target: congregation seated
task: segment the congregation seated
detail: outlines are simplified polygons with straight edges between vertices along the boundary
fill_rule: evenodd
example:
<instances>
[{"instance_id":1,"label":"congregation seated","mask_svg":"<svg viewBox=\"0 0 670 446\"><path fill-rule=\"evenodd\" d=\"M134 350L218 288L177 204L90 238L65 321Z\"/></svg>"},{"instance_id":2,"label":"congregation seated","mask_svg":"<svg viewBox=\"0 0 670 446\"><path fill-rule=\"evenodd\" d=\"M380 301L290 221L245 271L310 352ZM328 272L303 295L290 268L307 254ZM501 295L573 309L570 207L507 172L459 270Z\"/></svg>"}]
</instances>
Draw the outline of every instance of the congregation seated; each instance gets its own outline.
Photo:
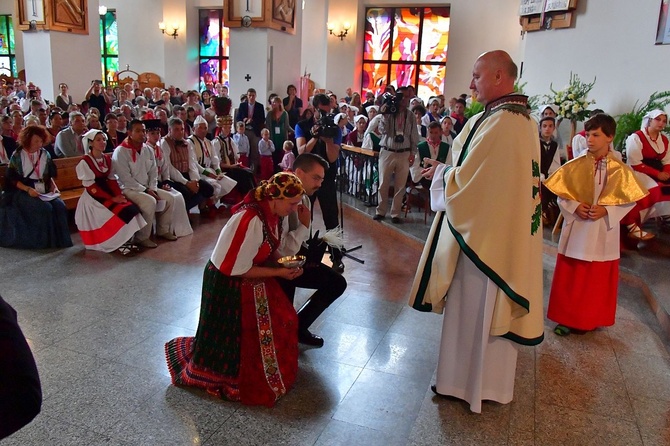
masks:
<instances>
[{"instance_id":1,"label":"congregation seated","mask_svg":"<svg viewBox=\"0 0 670 446\"><path fill-rule=\"evenodd\" d=\"M170 179L168 183L171 187L183 194L187 210L197 206L201 208L205 208L207 200L213 196L214 190L212 186L201 178L194 151L188 144L184 137L184 125L181 119L173 117L169 121L169 128L168 135L162 139L160 145L165 161L165 168L168 169Z\"/></svg>"},{"instance_id":2,"label":"congregation seated","mask_svg":"<svg viewBox=\"0 0 670 446\"><path fill-rule=\"evenodd\" d=\"M187 140L189 147L189 152L193 152L195 156L197 168L201 178L213 188L213 194L208 205L213 208L223 196L227 195L236 185L236 181L226 176L221 170L218 151L214 148L212 142L207 139L208 128L208 124L202 116L198 116L194 123L193 134Z\"/></svg>"},{"instance_id":3,"label":"congregation seated","mask_svg":"<svg viewBox=\"0 0 670 446\"><path fill-rule=\"evenodd\" d=\"M70 126L60 131L56 137L54 148L55 154L59 157L69 157L82 156L84 155L84 151L81 139L86 130L86 124L84 115L80 112L71 112L69 115L69 120Z\"/></svg>"},{"instance_id":4,"label":"congregation seated","mask_svg":"<svg viewBox=\"0 0 670 446\"><path fill-rule=\"evenodd\" d=\"M7 247L36 249L43 248L60 248L73 246L67 220L67 210L65 204L58 196L58 188L55 182L56 168L49 154L43 147L49 136L45 128L40 126L27 126L19 133L19 146L11 156L6 174L2 203L0 207L0 246Z\"/></svg>"},{"instance_id":5,"label":"congregation seated","mask_svg":"<svg viewBox=\"0 0 670 446\"><path fill-rule=\"evenodd\" d=\"M112 156L112 166L124 195L139 208L145 221L152 222L156 218L156 235L170 241L176 240L180 236L192 233L191 227L177 227L173 222L173 216L180 214L183 201L176 198L169 186L158 187L158 171L153 149L144 143L146 130L142 121L132 120L130 126L130 130L128 136L114 152ZM152 226L148 224L135 233L133 243L148 248L156 248L157 244L150 239ZM159 209L157 205L158 201L162 202Z\"/></svg>"},{"instance_id":6,"label":"congregation seated","mask_svg":"<svg viewBox=\"0 0 670 446\"><path fill-rule=\"evenodd\" d=\"M670 145L668 137L662 133L668 122L667 114L661 110L653 110L643 117L641 129L630 135L626 141L626 147L627 163L636 171L638 179L649 189L649 195L638 202L634 208L620 221L628 228L628 237L639 240L646 240L653 238L653 234L642 230L641 226L645 220L653 216L662 217L665 224L670 214Z\"/></svg>"},{"instance_id":7,"label":"congregation seated","mask_svg":"<svg viewBox=\"0 0 670 446\"><path fill-rule=\"evenodd\" d=\"M160 146L161 132L160 121L156 119L146 119L142 121L145 125L146 131L146 139L145 144L153 153L157 171L157 188L170 195L174 202L172 214L169 223L169 228L168 232L178 237L182 237L193 233L183 195L179 192L171 187L169 181L169 171L166 167L162 150Z\"/></svg>"},{"instance_id":8,"label":"congregation seated","mask_svg":"<svg viewBox=\"0 0 670 446\"><path fill-rule=\"evenodd\" d=\"M126 138L126 134L118 130L118 123L119 123L117 115L114 113L110 113L106 115L105 120L106 129L105 133L106 137L106 142L105 153L112 153L117 146Z\"/></svg>"},{"instance_id":9,"label":"congregation seated","mask_svg":"<svg viewBox=\"0 0 670 446\"><path fill-rule=\"evenodd\" d=\"M2 135L0 138L0 165L5 165L9 164L10 159L17 147L16 141L12 137Z\"/></svg>"},{"instance_id":10,"label":"congregation seated","mask_svg":"<svg viewBox=\"0 0 670 446\"><path fill-rule=\"evenodd\" d=\"M111 155L103 153L107 143L107 137L101 130L91 129L82 136L83 144L87 153L76 166L77 177L81 180L85 190L79 200L75 213L75 221L83 242L87 249L109 252L113 252L129 242L136 232L147 225L147 221L143 218L138 207L128 200L123 194L115 178L112 166ZM130 253L131 248L126 245L124 253Z\"/></svg>"}]
</instances>

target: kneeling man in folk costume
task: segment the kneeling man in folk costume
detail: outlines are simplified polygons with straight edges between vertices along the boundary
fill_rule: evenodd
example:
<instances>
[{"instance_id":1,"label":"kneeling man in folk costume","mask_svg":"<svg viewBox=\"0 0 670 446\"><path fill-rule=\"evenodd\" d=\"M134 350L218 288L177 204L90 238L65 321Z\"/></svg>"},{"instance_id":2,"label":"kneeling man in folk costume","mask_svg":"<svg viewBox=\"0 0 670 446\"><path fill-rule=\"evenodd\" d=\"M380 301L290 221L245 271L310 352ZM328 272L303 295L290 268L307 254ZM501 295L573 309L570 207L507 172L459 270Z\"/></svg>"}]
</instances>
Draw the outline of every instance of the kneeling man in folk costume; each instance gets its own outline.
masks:
<instances>
[{"instance_id":1,"label":"kneeling man in folk costume","mask_svg":"<svg viewBox=\"0 0 670 446\"><path fill-rule=\"evenodd\" d=\"M429 234L412 288L409 305L420 311L445 312L437 372L437 382L431 389L439 395L456 397L469 403L471 412L481 413L481 400L490 400L505 404L512 401L517 359L517 344L537 346L543 339L542 244L540 186L540 153L536 124L526 110L527 96L513 94L517 67L505 51L491 51L480 56L474 66L471 87L486 110L469 120L452 145L454 166L426 159L425 178L432 179L431 192L432 207L437 213Z\"/></svg>"}]
</instances>

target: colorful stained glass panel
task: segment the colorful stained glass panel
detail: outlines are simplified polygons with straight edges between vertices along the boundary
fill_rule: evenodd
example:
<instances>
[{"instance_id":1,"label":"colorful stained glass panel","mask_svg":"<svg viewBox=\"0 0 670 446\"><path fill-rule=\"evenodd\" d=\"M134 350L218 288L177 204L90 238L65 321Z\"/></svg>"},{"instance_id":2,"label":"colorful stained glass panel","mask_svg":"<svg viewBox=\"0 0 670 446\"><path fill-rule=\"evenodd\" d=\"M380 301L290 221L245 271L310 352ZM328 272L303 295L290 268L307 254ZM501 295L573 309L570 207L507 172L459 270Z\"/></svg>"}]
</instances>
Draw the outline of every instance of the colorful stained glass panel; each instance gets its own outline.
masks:
<instances>
[{"instance_id":1,"label":"colorful stained glass panel","mask_svg":"<svg viewBox=\"0 0 670 446\"><path fill-rule=\"evenodd\" d=\"M209 89L213 89L214 84L218 82L219 78L220 68L220 63L219 59L211 58L213 59L201 59L200 64L200 90Z\"/></svg>"},{"instance_id":2,"label":"colorful stained glass panel","mask_svg":"<svg viewBox=\"0 0 670 446\"><path fill-rule=\"evenodd\" d=\"M391 64L390 73L390 84L396 88L409 85L415 83L415 75L416 65L412 64Z\"/></svg>"},{"instance_id":3,"label":"colorful stained glass panel","mask_svg":"<svg viewBox=\"0 0 670 446\"><path fill-rule=\"evenodd\" d=\"M393 44L392 60L397 61L413 61L417 60L418 47L419 43L420 19L419 8L397 8L395 15L395 25L393 29L393 36L392 40Z\"/></svg>"},{"instance_id":4,"label":"colorful stained glass panel","mask_svg":"<svg viewBox=\"0 0 670 446\"><path fill-rule=\"evenodd\" d=\"M6 55L10 53L10 37L8 33L9 28L7 24L7 16L0 16L0 54Z\"/></svg>"},{"instance_id":5,"label":"colorful stained glass panel","mask_svg":"<svg viewBox=\"0 0 670 446\"><path fill-rule=\"evenodd\" d=\"M111 10L106 13L105 18L105 44L104 48L107 55L118 55L118 35L117 22L115 12Z\"/></svg>"},{"instance_id":6,"label":"colorful stained glass panel","mask_svg":"<svg viewBox=\"0 0 670 446\"><path fill-rule=\"evenodd\" d=\"M388 64L384 63L364 63L363 67L362 90L366 92L371 91L377 95L382 93L387 83L388 69Z\"/></svg>"},{"instance_id":7,"label":"colorful stained glass panel","mask_svg":"<svg viewBox=\"0 0 670 446\"><path fill-rule=\"evenodd\" d=\"M213 89L214 84L220 82L227 86L229 82L228 68L229 46L229 29L223 25L222 14L222 10L200 10L199 31L200 79L199 86L200 90L209 89Z\"/></svg>"},{"instance_id":8,"label":"colorful stained glass panel","mask_svg":"<svg viewBox=\"0 0 670 446\"><path fill-rule=\"evenodd\" d=\"M219 12L215 10L200 10L200 57L214 57L219 56L220 48L221 20L220 22Z\"/></svg>"},{"instance_id":9,"label":"colorful stained glass panel","mask_svg":"<svg viewBox=\"0 0 670 446\"><path fill-rule=\"evenodd\" d=\"M420 97L427 98L438 95L443 93L444 89L444 82L446 70L446 66L441 64L439 65L420 65L419 70L419 79L417 91L417 95Z\"/></svg>"},{"instance_id":10,"label":"colorful stained glass panel","mask_svg":"<svg viewBox=\"0 0 670 446\"><path fill-rule=\"evenodd\" d=\"M394 8L368 8L366 16L364 46L364 60L388 60L389 54L389 49L391 33L391 26Z\"/></svg>"},{"instance_id":11,"label":"colorful stained glass panel","mask_svg":"<svg viewBox=\"0 0 670 446\"><path fill-rule=\"evenodd\" d=\"M446 63L450 23L449 8L427 8L425 12L423 25L420 57L420 61L442 62Z\"/></svg>"}]
</instances>

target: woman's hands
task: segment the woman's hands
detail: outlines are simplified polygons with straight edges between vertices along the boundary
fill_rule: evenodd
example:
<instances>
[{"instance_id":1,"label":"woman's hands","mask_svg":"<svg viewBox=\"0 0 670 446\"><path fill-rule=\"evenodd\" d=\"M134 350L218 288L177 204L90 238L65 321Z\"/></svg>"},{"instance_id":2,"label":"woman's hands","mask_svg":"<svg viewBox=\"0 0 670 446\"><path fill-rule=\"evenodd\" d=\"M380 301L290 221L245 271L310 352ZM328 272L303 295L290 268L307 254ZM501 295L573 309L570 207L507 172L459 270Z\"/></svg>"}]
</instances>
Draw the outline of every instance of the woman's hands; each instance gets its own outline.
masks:
<instances>
[{"instance_id":1,"label":"woman's hands","mask_svg":"<svg viewBox=\"0 0 670 446\"><path fill-rule=\"evenodd\" d=\"M299 268L280 268L278 271L278 276L283 278L287 280L292 280L302 275L303 273L303 268L297 267Z\"/></svg>"}]
</instances>

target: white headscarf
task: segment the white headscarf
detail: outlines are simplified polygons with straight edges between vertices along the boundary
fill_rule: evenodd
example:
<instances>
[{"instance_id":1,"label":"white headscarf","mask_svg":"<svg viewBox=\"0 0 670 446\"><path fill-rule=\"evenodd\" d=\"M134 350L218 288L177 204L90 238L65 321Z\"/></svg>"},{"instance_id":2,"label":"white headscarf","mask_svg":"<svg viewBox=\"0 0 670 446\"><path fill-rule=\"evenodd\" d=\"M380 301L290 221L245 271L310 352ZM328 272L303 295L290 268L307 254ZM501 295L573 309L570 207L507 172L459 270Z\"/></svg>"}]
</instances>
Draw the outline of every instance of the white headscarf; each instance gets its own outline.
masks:
<instances>
[{"instance_id":1,"label":"white headscarf","mask_svg":"<svg viewBox=\"0 0 670 446\"><path fill-rule=\"evenodd\" d=\"M656 118L661 115L666 115L667 118L667 114L664 110L656 109L649 112L643 117L641 126L641 130L645 130L649 125L651 120L655 119Z\"/></svg>"},{"instance_id":2,"label":"white headscarf","mask_svg":"<svg viewBox=\"0 0 670 446\"><path fill-rule=\"evenodd\" d=\"M102 130L95 129L91 129L82 135L82 146L83 144L85 154L88 154L90 151L90 145L99 133L103 134L105 141L107 140L107 137Z\"/></svg>"}]
</instances>

